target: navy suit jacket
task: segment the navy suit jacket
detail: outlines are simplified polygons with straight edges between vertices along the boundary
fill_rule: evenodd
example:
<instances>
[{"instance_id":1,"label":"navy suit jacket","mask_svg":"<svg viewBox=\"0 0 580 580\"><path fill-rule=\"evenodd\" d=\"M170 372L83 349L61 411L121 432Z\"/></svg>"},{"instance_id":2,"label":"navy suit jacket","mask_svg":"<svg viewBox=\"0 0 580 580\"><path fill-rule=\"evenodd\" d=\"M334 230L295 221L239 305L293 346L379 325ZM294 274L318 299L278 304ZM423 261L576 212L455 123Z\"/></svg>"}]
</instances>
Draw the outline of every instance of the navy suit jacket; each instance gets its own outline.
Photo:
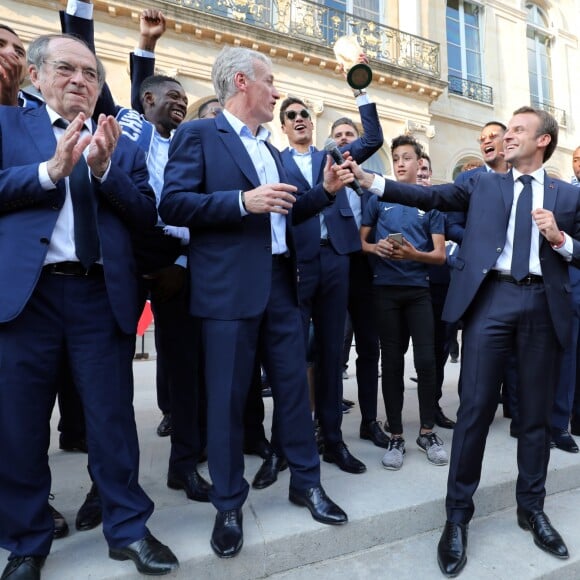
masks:
<instances>
[{"instance_id":1,"label":"navy suit jacket","mask_svg":"<svg viewBox=\"0 0 580 580\"><path fill-rule=\"evenodd\" d=\"M330 242L337 254L342 255L356 252L361 250L360 235L345 190L342 189L337 193L335 203L328 207L323 212ZM377 151L383 145L383 136L375 104L371 103L360 107L360 113L364 131L363 136L348 145L341 148L342 151L349 151L354 160L358 163L362 163ZM316 215L295 227L294 232L298 261L309 261L319 254L321 233L319 217ZM288 174L289 182L305 192L309 188L309 184L296 164L288 148L282 152L282 162ZM312 155L312 184L321 184L323 180L323 172L328 152L315 150Z\"/></svg>"},{"instance_id":2,"label":"navy suit jacket","mask_svg":"<svg viewBox=\"0 0 580 580\"><path fill-rule=\"evenodd\" d=\"M54 155L56 141L45 106L37 108L0 107L0 323L12 320L21 313L37 284L57 218L65 200L65 180L59 181L55 190L46 191L41 187L38 177L38 165ZM107 290L114 315L122 332L134 333L139 315L137 300L137 282L129 229L151 226L156 221L155 197L148 183L148 175L143 153L126 138L122 136L114 153L108 178L101 183L93 181L94 193L97 199L97 218Z\"/></svg>"},{"instance_id":3,"label":"navy suit jacket","mask_svg":"<svg viewBox=\"0 0 580 580\"><path fill-rule=\"evenodd\" d=\"M190 228L189 265L191 276L191 311L194 316L223 320L234 320L257 316L265 311L270 294L272 261L270 214L252 214L242 217L239 205L240 190L251 190L261 185L251 160L239 137L222 114L214 119L198 120L182 123L176 131L171 143L159 213L164 222ZM287 244L294 258L293 243L289 225L291 221L296 223L320 211L331 202L321 186L317 186L306 195L299 195L292 211L287 217ZM267 144L277 165L281 182L289 183L278 150Z\"/></svg>"},{"instance_id":4,"label":"navy suit jacket","mask_svg":"<svg viewBox=\"0 0 580 580\"><path fill-rule=\"evenodd\" d=\"M444 211L467 211L467 218L464 236L451 273L451 281L443 314L445 321L454 322L461 318L473 300L482 283L495 264L505 245L507 227L513 200L513 177L511 171L506 174L474 172L466 179L464 185L450 184L427 187L407 185L387 180L383 199L421 208L427 210L434 208ZM554 328L561 346L568 343L571 327L571 290L567 263L541 235L539 253L547 299ZM544 208L552 211L559 228L574 238L572 266L580 266L580 192L573 186L545 175Z\"/></svg>"},{"instance_id":5,"label":"navy suit jacket","mask_svg":"<svg viewBox=\"0 0 580 580\"><path fill-rule=\"evenodd\" d=\"M461 244L465 227L466 215L464 212L449 212L445 214L446 218L446 239L449 239L459 244ZM457 176L454 183L462 187L470 177L479 173L488 173L487 166L483 165L467 171L463 171Z\"/></svg>"}]
</instances>

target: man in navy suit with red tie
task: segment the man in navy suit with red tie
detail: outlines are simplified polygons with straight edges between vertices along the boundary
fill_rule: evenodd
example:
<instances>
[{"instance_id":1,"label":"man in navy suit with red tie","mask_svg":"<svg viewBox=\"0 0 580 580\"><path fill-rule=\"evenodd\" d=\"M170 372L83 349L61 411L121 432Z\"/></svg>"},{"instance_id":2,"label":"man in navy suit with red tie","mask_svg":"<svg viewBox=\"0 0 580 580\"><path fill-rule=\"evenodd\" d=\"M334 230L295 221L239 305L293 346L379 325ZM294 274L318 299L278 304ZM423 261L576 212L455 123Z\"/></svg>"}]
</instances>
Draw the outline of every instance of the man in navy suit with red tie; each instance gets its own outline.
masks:
<instances>
[{"instance_id":1,"label":"man in navy suit with red tie","mask_svg":"<svg viewBox=\"0 0 580 580\"><path fill-rule=\"evenodd\" d=\"M324 181L297 200L293 194L297 188L288 184L278 151L268 143L269 132L261 125L270 121L279 95L274 83L270 60L259 52L244 48L226 48L218 56L211 71L214 89L225 111L214 119L196 120L179 125L171 144L159 214L166 223L190 227L189 265L191 276L191 313L201 319L207 395L208 461L212 483L210 499L218 511L211 539L211 547L220 558L236 556L243 544L242 507L250 489L243 477L243 413L257 354L270 380L274 402L275 445L291 467L289 501L307 507L315 520L328 524L345 524L347 515L327 497L320 483L320 466L309 408L304 347L296 290L296 267L290 222L303 220L330 204L347 175L334 173L327 162Z\"/></svg>"},{"instance_id":2,"label":"man in navy suit with red tie","mask_svg":"<svg viewBox=\"0 0 580 580\"><path fill-rule=\"evenodd\" d=\"M438 546L438 563L446 576L458 575L466 564L467 528L474 511L473 495L479 483L487 433L496 410L506 356L514 350L517 364L520 431L518 441L517 520L520 527L531 532L538 547L559 558L568 558L567 547L543 510L547 470L550 451L552 404L561 352L570 340L572 311L568 265L580 266L580 195L572 185L549 177L543 167L557 146L558 122L547 112L524 106L515 111L504 136L505 160L513 166L507 174L476 172L461 187L453 184L428 187L401 185L354 169L362 185L387 200L427 209L467 211L464 236L454 267L443 316L449 323L463 318L462 389L451 454L446 503L447 521Z\"/></svg>"},{"instance_id":3,"label":"man in navy suit with red tie","mask_svg":"<svg viewBox=\"0 0 580 580\"><path fill-rule=\"evenodd\" d=\"M47 105L34 109L0 107L0 365L0 546L11 552L2 578L37 579L51 545L54 524L48 505L50 471L48 466L49 422L56 395L56 377L62 357L66 356L85 411L90 468L102 496L103 529L113 560L133 560L141 573L158 575L171 572L179 565L173 553L151 535L146 526L154 505L138 484L139 452L133 409L132 357L138 316L137 283L130 230L151 226L157 217L143 154L124 137L114 117L100 116L95 128L90 118L105 78L103 67L86 45L75 37L52 35L38 38L29 47L29 72L32 83L41 93Z\"/></svg>"}]
</instances>

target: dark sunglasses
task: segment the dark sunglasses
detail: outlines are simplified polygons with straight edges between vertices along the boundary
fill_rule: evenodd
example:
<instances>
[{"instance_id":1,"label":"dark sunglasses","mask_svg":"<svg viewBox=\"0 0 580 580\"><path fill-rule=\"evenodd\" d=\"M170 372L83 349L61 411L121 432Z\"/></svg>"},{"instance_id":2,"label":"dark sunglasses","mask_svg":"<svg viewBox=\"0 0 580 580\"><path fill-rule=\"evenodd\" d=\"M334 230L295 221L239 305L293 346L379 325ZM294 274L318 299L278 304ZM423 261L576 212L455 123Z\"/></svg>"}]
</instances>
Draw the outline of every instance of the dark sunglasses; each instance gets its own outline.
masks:
<instances>
[{"instance_id":1,"label":"dark sunglasses","mask_svg":"<svg viewBox=\"0 0 580 580\"><path fill-rule=\"evenodd\" d=\"M299 114L303 119L307 119L310 118L310 114L308 110L307 109L303 109L299 111L292 110L286 111L284 113L288 119L292 121L296 119Z\"/></svg>"}]
</instances>

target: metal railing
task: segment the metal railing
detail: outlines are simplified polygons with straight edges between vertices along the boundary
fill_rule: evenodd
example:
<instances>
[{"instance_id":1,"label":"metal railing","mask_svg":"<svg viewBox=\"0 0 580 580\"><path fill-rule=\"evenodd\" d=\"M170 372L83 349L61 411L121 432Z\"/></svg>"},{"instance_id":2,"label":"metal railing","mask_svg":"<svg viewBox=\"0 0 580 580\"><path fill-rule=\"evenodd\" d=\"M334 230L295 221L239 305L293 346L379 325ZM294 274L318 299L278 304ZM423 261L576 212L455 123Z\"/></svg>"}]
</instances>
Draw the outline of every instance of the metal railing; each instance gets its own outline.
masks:
<instances>
[{"instance_id":1,"label":"metal railing","mask_svg":"<svg viewBox=\"0 0 580 580\"><path fill-rule=\"evenodd\" d=\"M370 58L413 72L440 79L440 47L438 43L386 26L310 0L163 0L167 3L173 4L236 21L298 40L307 41L330 48L334 45L338 37L348 34L356 34L361 46Z\"/></svg>"},{"instance_id":2,"label":"metal railing","mask_svg":"<svg viewBox=\"0 0 580 580\"><path fill-rule=\"evenodd\" d=\"M540 101L532 96L531 101L532 106L545 111L553 115L558 122L560 126L565 127L567 126L567 118L566 111L562 109L558 108L554 106L550 103L545 101Z\"/></svg>"},{"instance_id":3,"label":"metal railing","mask_svg":"<svg viewBox=\"0 0 580 580\"><path fill-rule=\"evenodd\" d=\"M459 95L484 103L492 105L493 103L493 91L492 87L479 83L458 77L453 75L448 75L448 81L449 83L448 88L449 92L455 94Z\"/></svg>"}]
</instances>

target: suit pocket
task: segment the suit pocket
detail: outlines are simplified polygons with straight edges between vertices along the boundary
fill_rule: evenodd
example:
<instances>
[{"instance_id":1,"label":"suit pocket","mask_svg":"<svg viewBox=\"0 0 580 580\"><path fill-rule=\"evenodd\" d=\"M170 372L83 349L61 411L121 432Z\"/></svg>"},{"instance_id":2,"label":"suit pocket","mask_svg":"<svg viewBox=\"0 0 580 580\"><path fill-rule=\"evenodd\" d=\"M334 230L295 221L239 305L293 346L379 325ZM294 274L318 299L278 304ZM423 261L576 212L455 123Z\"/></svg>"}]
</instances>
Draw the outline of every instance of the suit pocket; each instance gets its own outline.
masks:
<instances>
[{"instance_id":1,"label":"suit pocket","mask_svg":"<svg viewBox=\"0 0 580 580\"><path fill-rule=\"evenodd\" d=\"M339 211L341 216L346 217L353 217L354 219L354 214L351 208L340 208L340 210Z\"/></svg>"}]
</instances>

